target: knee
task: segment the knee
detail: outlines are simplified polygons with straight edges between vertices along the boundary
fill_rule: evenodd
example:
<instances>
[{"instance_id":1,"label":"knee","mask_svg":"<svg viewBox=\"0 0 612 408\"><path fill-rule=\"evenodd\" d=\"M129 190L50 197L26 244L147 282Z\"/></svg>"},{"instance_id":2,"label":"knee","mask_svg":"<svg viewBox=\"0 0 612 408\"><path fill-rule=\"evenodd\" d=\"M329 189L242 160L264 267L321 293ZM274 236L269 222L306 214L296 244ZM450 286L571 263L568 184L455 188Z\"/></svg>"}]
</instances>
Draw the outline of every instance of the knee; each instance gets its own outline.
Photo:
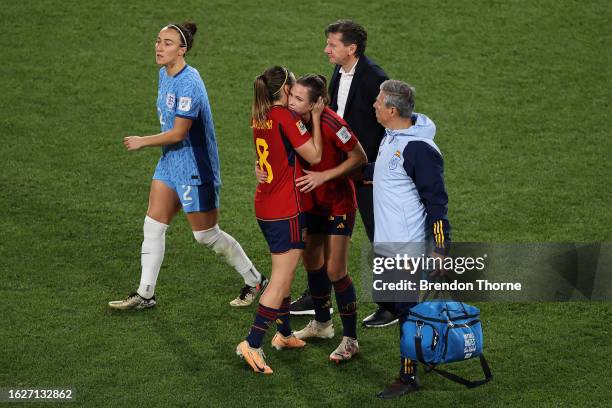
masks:
<instances>
[{"instance_id":1,"label":"knee","mask_svg":"<svg viewBox=\"0 0 612 408\"><path fill-rule=\"evenodd\" d=\"M315 258L311 258L303 257L302 262L303 260L303 265L305 270L310 273L314 272L318 272L324 265L324 261L323 259Z\"/></svg>"},{"instance_id":2,"label":"knee","mask_svg":"<svg viewBox=\"0 0 612 408\"><path fill-rule=\"evenodd\" d=\"M193 235L197 242L203 245L210 246L214 245L214 244L220 237L221 231L218 225L216 225L210 229L199 231L193 231Z\"/></svg>"},{"instance_id":3,"label":"knee","mask_svg":"<svg viewBox=\"0 0 612 408\"><path fill-rule=\"evenodd\" d=\"M341 265L336 263L328 263L327 268L327 273L330 280L330 281L334 282L339 280L343 278L347 275L347 269L345 265Z\"/></svg>"},{"instance_id":4,"label":"knee","mask_svg":"<svg viewBox=\"0 0 612 408\"><path fill-rule=\"evenodd\" d=\"M264 294L261 296L273 301L273 303L280 303L285 298L290 295L290 291L291 285L284 282L275 281L273 278L269 283L265 290Z\"/></svg>"},{"instance_id":5,"label":"knee","mask_svg":"<svg viewBox=\"0 0 612 408\"><path fill-rule=\"evenodd\" d=\"M158 221L146 215L143 226L143 234L145 238L158 238L164 236L167 229L168 225Z\"/></svg>"},{"instance_id":6,"label":"knee","mask_svg":"<svg viewBox=\"0 0 612 408\"><path fill-rule=\"evenodd\" d=\"M233 244L233 239L218 227L220 226L216 225L214 227L206 230L200 231L193 231L193 235L197 242L210 248L217 254L223 254L227 253L232 250Z\"/></svg>"},{"instance_id":7,"label":"knee","mask_svg":"<svg viewBox=\"0 0 612 408\"><path fill-rule=\"evenodd\" d=\"M303 266L306 271L317 271L324 266L324 257L323 253L322 248L308 248L308 245L307 248L304 252L302 258Z\"/></svg>"}]
</instances>

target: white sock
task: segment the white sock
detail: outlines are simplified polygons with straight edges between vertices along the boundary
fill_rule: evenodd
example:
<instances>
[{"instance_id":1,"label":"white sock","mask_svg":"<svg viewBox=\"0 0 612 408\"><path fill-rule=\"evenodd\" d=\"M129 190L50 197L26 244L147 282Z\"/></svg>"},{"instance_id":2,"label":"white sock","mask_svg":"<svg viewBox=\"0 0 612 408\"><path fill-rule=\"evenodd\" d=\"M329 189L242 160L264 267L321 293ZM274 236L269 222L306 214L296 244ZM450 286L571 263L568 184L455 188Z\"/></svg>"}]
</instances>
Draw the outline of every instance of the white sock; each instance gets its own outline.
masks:
<instances>
[{"instance_id":1,"label":"white sock","mask_svg":"<svg viewBox=\"0 0 612 408\"><path fill-rule=\"evenodd\" d=\"M202 231L192 231L196 241L212 249L215 253L223 255L228 263L235 268L238 273L242 276L246 284L250 286L255 286L261 282L261 275L254 266L243 250L239 243L233 237L221 230L217 224L213 228Z\"/></svg>"},{"instance_id":2,"label":"white sock","mask_svg":"<svg viewBox=\"0 0 612 408\"><path fill-rule=\"evenodd\" d=\"M144 239L142 244L141 257L142 273L139 287L137 291L139 295L145 298L151 298L154 294L156 283L164 256L165 248L165 235L168 225L159 222L146 215L143 227L143 231Z\"/></svg>"}]
</instances>

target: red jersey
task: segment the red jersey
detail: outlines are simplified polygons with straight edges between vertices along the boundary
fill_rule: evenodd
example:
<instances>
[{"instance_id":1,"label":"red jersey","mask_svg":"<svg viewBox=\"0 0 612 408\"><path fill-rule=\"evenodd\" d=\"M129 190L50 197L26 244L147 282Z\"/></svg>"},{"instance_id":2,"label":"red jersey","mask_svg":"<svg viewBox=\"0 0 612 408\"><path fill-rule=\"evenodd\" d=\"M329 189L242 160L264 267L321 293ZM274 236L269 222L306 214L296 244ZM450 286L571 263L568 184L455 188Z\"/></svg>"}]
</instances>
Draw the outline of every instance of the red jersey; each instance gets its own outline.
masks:
<instances>
[{"instance_id":1,"label":"red jersey","mask_svg":"<svg viewBox=\"0 0 612 408\"><path fill-rule=\"evenodd\" d=\"M268 114L264 123L252 125L255 146L260 168L268 173L268 179L263 183L258 183L255 195L255 213L257 218L263 220L277 220L296 216L299 212L306 212L312 208L312 198L310 194L301 193L295 184L295 180L304 175L301 159L294 149L305 143L312 137L298 115L284 107L274 105Z\"/></svg>"},{"instance_id":2,"label":"red jersey","mask_svg":"<svg viewBox=\"0 0 612 408\"><path fill-rule=\"evenodd\" d=\"M351 151L359 141L344 119L327 106L321 116L321 129L323 144L322 160L308 169L315 171L322 171L336 167L346 160L346 153ZM347 175L329 181L316 188L313 195L314 207L310 212L314 214L327 216L336 215L342 215L354 211L357 207L354 183Z\"/></svg>"}]
</instances>

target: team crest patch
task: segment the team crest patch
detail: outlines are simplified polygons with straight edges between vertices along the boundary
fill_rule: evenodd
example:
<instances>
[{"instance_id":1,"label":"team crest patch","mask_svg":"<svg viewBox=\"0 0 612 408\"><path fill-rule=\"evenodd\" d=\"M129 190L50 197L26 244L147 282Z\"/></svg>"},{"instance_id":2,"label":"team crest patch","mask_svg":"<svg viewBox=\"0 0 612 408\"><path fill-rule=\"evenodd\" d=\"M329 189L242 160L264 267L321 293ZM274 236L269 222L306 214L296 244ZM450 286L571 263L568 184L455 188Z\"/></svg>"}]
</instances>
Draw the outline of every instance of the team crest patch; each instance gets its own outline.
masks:
<instances>
[{"instance_id":1,"label":"team crest patch","mask_svg":"<svg viewBox=\"0 0 612 408\"><path fill-rule=\"evenodd\" d=\"M301 135L304 135L307 131L307 129L303 122L301 120L297 122L296 121L296 126L300 132Z\"/></svg>"},{"instance_id":2,"label":"team crest patch","mask_svg":"<svg viewBox=\"0 0 612 408\"><path fill-rule=\"evenodd\" d=\"M344 125L338 132L336 132L337 137L341 140L343 144L345 144L350 140L351 136L350 132L348 130Z\"/></svg>"},{"instance_id":3,"label":"team crest patch","mask_svg":"<svg viewBox=\"0 0 612 408\"><path fill-rule=\"evenodd\" d=\"M166 96L166 105L169 109L173 109L175 105L176 100L175 98L175 94L171 93L168 93Z\"/></svg>"},{"instance_id":4,"label":"team crest patch","mask_svg":"<svg viewBox=\"0 0 612 408\"><path fill-rule=\"evenodd\" d=\"M184 111L188 111L191 109L191 105L192 99L188 97L182 97L179 99L178 110Z\"/></svg>"},{"instance_id":5,"label":"team crest patch","mask_svg":"<svg viewBox=\"0 0 612 408\"><path fill-rule=\"evenodd\" d=\"M389 163L389 168L390 170L394 170L396 169L398 164L401 159L401 155L400 151L396 151Z\"/></svg>"}]
</instances>

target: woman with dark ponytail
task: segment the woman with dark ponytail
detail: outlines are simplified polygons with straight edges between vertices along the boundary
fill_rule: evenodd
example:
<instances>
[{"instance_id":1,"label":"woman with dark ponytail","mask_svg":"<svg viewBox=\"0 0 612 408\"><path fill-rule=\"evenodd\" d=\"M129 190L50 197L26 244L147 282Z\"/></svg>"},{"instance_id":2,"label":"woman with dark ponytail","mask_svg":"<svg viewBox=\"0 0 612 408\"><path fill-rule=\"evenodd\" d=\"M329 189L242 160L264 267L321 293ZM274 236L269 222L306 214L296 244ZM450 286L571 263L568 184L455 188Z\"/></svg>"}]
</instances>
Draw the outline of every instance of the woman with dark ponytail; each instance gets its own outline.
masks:
<instances>
[{"instance_id":1,"label":"woman with dark ponytail","mask_svg":"<svg viewBox=\"0 0 612 408\"><path fill-rule=\"evenodd\" d=\"M165 233L172 220L182 207L191 226L194 237L197 242L224 256L226 260L244 279L245 285L239 296L230 303L234 306L249 305L268 282L255 268L237 241L218 227L219 190L221 185L219 159L211 110L205 86L198 71L186 63L185 56L192 48L197 28L195 23L187 22L182 24L169 24L162 28L158 35L155 47L156 63L160 65L157 110L162 132L149 136L129 136L124 138L123 144L130 151L153 146L161 146L162 153L154 173L150 191L148 208L144 222L141 261L142 266L140 284L137 290L122 300L109 302L110 307L116 309L147 309L155 306L155 287L165 251Z\"/></svg>"},{"instance_id":2,"label":"woman with dark ponytail","mask_svg":"<svg viewBox=\"0 0 612 408\"><path fill-rule=\"evenodd\" d=\"M320 116L324 106L322 99L316 102L312 111L312 135L297 115L287 109L289 91L295 80L293 75L286 67L273 66L255 78L252 117L253 136L260 169L266 172L266 178L257 187L255 194L255 212L259 225L268 244L272 259L272 270L269 284L261 296L256 314L247 338L237 346L236 353L248 363L256 373L271 374L273 370L265 363L265 356L261 347L267 329L273 322L277 322L277 332L272 340L272 346L277 349L305 347L305 342L296 338L292 333L289 319L290 291L296 268L305 246L306 224L305 214L312 206L311 194L300 192L295 180L303 175L302 160L314 165L321 160L322 146L320 127Z\"/></svg>"},{"instance_id":3,"label":"woman with dark ponytail","mask_svg":"<svg viewBox=\"0 0 612 408\"><path fill-rule=\"evenodd\" d=\"M356 293L354 285L348 273L348 252L357 208L354 183L349 175L360 169L367 161L366 155L361 145L347 123L329 107L325 107L321 115L321 129L323 144L323 154L320 163L311 166L297 182L302 192L313 192L313 208L307 212L308 237L303 258L304 267L307 272L309 289L313 299L315 316L302 330L295 332L297 338L303 340L314 337L323 338L331 338L335 335L330 313L331 301L331 291L333 287L338 308L343 327L343 335L340 344L329 356L330 360L337 363L351 359L359 350L357 339L357 320ZM329 99L325 77L313 74L301 76L291 90L288 106L308 124L311 120L311 112L317 99L322 99L328 103Z\"/></svg>"}]
</instances>

